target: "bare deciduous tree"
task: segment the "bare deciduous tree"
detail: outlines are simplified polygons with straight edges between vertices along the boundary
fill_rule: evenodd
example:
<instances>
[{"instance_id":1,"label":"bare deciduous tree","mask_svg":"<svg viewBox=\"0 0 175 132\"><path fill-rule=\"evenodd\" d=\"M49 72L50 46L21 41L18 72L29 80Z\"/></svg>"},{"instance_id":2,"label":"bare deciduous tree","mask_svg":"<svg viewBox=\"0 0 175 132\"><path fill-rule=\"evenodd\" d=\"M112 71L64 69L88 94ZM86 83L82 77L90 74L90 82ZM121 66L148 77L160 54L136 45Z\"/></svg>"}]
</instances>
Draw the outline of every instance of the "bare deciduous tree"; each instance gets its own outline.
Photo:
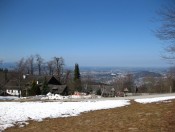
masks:
<instances>
[{"instance_id":1,"label":"bare deciduous tree","mask_svg":"<svg viewBox=\"0 0 175 132\"><path fill-rule=\"evenodd\" d=\"M26 61L26 65L28 73L29 75L29 72L32 76L34 72L34 56L32 54Z\"/></svg>"},{"instance_id":2,"label":"bare deciduous tree","mask_svg":"<svg viewBox=\"0 0 175 132\"><path fill-rule=\"evenodd\" d=\"M16 68L18 73L23 74L25 70L26 66L25 60L26 59L22 58L17 62L17 67Z\"/></svg>"},{"instance_id":3,"label":"bare deciduous tree","mask_svg":"<svg viewBox=\"0 0 175 132\"><path fill-rule=\"evenodd\" d=\"M156 36L161 40L165 41L168 45L166 46L165 50L167 54L162 56L164 57L163 58L171 60L174 60L175 58L175 4L174 2L171 6L162 8L161 11L158 12L158 14L161 18L160 23L161 21L161 26L154 32L156 32Z\"/></svg>"},{"instance_id":4,"label":"bare deciduous tree","mask_svg":"<svg viewBox=\"0 0 175 132\"><path fill-rule=\"evenodd\" d=\"M124 87L124 83L125 79L124 77L118 77L113 84L114 87L116 91L123 91Z\"/></svg>"},{"instance_id":5,"label":"bare deciduous tree","mask_svg":"<svg viewBox=\"0 0 175 132\"><path fill-rule=\"evenodd\" d=\"M48 72L49 70L49 75L53 75L54 67L54 61L52 60L48 62L47 61Z\"/></svg>"},{"instance_id":6,"label":"bare deciduous tree","mask_svg":"<svg viewBox=\"0 0 175 132\"><path fill-rule=\"evenodd\" d=\"M30 64L29 59L30 58L26 59L25 64L26 62L26 73L29 74L30 74Z\"/></svg>"},{"instance_id":7,"label":"bare deciduous tree","mask_svg":"<svg viewBox=\"0 0 175 132\"><path fill-rule=\"evenodd\" d=\"M58 77L59 80L61 80L61 78L63 74L63 72L64 60L61 56L60 58L58 57L54 57L56 68L56 73Z\"/></svg>"},{"instance_id":8,"label":"bare deciduous tree","mask_svg":"<svg viewBox=\"0 0 175 132\"><path fill-rule=\"evenodd\" d=\"M39 54L36 54L36 58L38 69L38 74L41 75L41 66L44 60Z\"/></svg>"},{"instance_id":9,"label":"bare deciduous tree","mask_svg":"<svg viewBox=\"0 0 175 132\"><path fill-rule=\"evenodd\" d=\"M26 68L26 62L24 58L21 58L17 63L16 70L18 74L18 80L19 88L19 92L20 93L21 87L21 83L23 76L24 73ZM20 94L19 95L20 98Z\"/></svg>"}]
</instances>

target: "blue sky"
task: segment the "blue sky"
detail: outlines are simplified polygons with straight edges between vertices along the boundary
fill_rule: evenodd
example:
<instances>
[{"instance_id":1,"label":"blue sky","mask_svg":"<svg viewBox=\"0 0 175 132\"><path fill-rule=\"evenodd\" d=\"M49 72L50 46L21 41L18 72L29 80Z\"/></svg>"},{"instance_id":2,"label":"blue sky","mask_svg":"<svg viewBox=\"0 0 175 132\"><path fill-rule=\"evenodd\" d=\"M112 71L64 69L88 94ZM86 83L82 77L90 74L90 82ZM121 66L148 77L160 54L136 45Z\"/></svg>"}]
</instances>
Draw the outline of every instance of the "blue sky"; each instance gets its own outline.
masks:
<instances>
[{"instance_id":1,"label":"blue sky","mask_svg":"<svg viewBox=\"0 0 175 132\"><path fill-rule=\"evenodd\" d=\"M153 31L160 23L152 21L157 17L156 11L169 2L166 0L0 0L0 59L2 59L6 62L13 62L17 61L22 57L27 57L33 54L40 54L46 61L51 59L55 56L62 56L65 60L66 66L71 66L77 63L82 66L147 66L166 66L167 64L160 56L163 51L162 42L155 37Z\"/></svg>"}]
</instances>

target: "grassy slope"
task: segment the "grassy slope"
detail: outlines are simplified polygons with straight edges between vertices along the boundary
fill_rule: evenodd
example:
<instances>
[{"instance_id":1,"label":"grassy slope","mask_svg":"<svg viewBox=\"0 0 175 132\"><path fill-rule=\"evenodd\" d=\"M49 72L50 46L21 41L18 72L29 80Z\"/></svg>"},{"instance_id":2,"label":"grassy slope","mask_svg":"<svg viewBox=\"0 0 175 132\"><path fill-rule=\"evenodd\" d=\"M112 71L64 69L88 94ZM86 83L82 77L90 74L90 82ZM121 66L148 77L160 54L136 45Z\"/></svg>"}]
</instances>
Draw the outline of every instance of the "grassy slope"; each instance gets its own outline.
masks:
<instances>
[{"instance_id":1,"label":"grassy slope","mask_svg":"<svg viewBox=\"0 0 175 132\"><path fill-rule=\"evenodd\" d=\"M114 109L106 110L92 111L94 112L85 113L81 114L81 116L65 118L51 119L46 119L42 122L38 122L30 121L30 124L23 128L16 127L5 130L8 132L36 132L34 131L41 132L58 132L56 131L65 132L102 132L100 131L107 132L123 132L127 131L132 132L174 132L175 128L175 100L171 101L173 102L162 103L140 104L133 101L132 100L132 105L124 107Z\"/></svg>"}]
</instances>

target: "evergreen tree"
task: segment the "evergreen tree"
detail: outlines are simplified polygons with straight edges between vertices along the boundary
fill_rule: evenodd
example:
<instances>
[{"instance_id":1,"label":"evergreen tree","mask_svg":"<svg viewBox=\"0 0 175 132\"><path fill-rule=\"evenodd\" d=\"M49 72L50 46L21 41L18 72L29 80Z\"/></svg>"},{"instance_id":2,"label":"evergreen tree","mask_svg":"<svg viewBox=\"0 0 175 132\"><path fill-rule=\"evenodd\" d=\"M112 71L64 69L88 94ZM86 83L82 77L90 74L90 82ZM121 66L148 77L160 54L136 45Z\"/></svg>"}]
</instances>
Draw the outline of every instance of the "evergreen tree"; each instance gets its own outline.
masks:
<instances>
[{"instance_id":1,"label":"evergreen tree","mask_svg":"<svg viewBox=\"0 0 175 132\"><path fill-rule=\"evenodd\" d=\"M36 93L35 91L36 95L41 95L41 91L39 86L37 84L36 89Z\"/></svg>"},{"instance_id":2,"label":"evergreen tree","mask_svg":"<svg viewBox=\"0 0 175 132\"><path fill-rule=\"evenodd\" d=\"M80 74L79 65L77 64L75 64L74 75L74 89L77 91L81 92L82 90L81 82L81 78Z\"/></svg>"},{"instance_id":3,"label":"evergreen tree","mask_svg":"<svg viewBox=\"0 0 175 132\"><path fill-rule=\"evenodd\" d=\"M75 64L74 77L75 82L76 80L80 80L80 74L79 65L77 64Z\"/></svg>"},{"instance_id":4,"label":"evergreen tree","mask_svg":"<svg viewBox=\"0 0 175 132\"><path fill-rule=\"evenodd\" d=\"M38 95L42 94L41 93L41 91L35 80L32 82L31 89L29 91L29 95L33 96Z\"/></svg>"},{"instance_id":5,"label":"evergreen tree","mask_svg":"<svg viewBox=\"0 0 175 132\"><path fill-rule=\"evenodd\" d=\"M46 95L49 91L49 89L46 77L45 76L44 82L42 88L42 95Z\"/></svg>"},{"instance_id":6,"label":"evergreen tree","mask_svg":"<svg viewBox=\"0 0 175 132\"><path fill-rule=\"evenodd\" d=\"M101 93L101 89L98 89L96 92L97 95L101 95L102 91Z\"/></svg>"}]
</instances>

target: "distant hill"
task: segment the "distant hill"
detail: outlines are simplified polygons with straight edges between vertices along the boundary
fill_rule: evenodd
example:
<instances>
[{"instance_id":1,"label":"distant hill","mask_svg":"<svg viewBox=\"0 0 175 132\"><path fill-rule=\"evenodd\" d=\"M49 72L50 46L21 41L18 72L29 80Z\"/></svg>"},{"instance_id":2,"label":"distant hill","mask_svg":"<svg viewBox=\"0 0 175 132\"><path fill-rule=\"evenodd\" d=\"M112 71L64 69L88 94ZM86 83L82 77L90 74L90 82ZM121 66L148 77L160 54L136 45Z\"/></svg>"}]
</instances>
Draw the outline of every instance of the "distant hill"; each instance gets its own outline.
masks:
<instances>
[{"instance_id":1,"label":"distant hill","mask_svg":"<svg viewBox=\"0 0 175 132\"><path fill-rule=\"evenodd\" d=\"M135 79L136 78L149 77L159 77L163 76L159 73L147 71L141 71L134 74Z\"/></svg>"},{"instance_id":2,"label":"distant hill","mask_svg":"<svg viewBox=\"0 0 175 132\"><path fill-rule=\"evenodd\" d=\"M14 69L16 67L16 63L12 62L6 62L2 64L1 63L0 68L6 69L4 68L6 68L10 70Z\"/></svg>"}]
</instances>

